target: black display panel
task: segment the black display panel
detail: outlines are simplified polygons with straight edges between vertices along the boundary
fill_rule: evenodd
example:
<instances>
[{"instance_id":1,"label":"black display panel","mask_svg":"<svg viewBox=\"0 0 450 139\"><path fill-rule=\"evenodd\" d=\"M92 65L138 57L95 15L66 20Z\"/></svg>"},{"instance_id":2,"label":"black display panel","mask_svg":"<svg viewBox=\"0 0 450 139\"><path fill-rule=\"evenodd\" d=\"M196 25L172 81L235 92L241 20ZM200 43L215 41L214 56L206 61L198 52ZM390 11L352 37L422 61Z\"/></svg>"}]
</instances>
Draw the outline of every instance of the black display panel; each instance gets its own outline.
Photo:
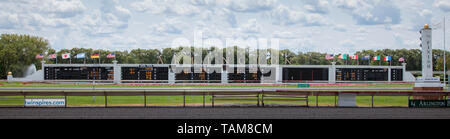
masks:
<instances>
[{"instance_id":1,"label":"black display panel","mask_svg":"<svg viewBox=\"0 0 450 139\"><path fill-rule=\"evenodd\" d=\"M45 67L44 78L46 80L113 80L114 78L114 72L113 67Z\"/></svg>"},{"instance_id":2,"label":"black display panel","mask_svg":"<svg viewBox=\"0 0 450 139\"><path fill-rule=\"evenodd\" d=\"M283 82L292 82L311 81L324 81L328 80L328 68L283 68Z\"/></svg>"},{"instance_id":3,"label":"black display panel","mask_svg":"<svg viewBox=\"0 0 450 139\"><path fill-rule=\"evenodd\" d=\"M162 67L144 66L140 66L138 67L122 67L122 80L168 80L168 67Z\"/></svg>"},{"instance_id":4,"label":"black display panel","mask_svg":"<svg viewBox=\"0 0 450 139\"><path fill-rule=\"evenodd\" d=\"M175 76L175 80L182 80L185 82L192 82L188 80L195 80L196 83L220 83L221 81L221 73L214 72L210 73L207 73L203 67L201 73L197 73L193 72L195 68L191 67L191 71L193 71L189 73L187 72L176 73Z\"/></svg>"},{"instance_id":5,"label":"black display panel","mask_svg":"<svg viewBox=\"0 0 450 139\"><path fill-rule=\"evenodd\" d=\"M369 68L361 68L356 69L352 68L337 68L336 71L336 81L388 81L388 69L386 68L375 69Z\"/></svg>"},{"instance_id":6,"label":"black display panel","mask_svg":"<svg viewBox=\"0 0 450 139\"><path fill-rule=\"evenodd\" d=\"M234 67L234 70L231 74L228 70L228 82L231 83L260 83L261 81L262 72L258 69L256 71L258 72L254 73L250 73L249 71L249 67L245 67L245 72L238 73L238 68L236 67Z\"/></svg>"}]
</instances>

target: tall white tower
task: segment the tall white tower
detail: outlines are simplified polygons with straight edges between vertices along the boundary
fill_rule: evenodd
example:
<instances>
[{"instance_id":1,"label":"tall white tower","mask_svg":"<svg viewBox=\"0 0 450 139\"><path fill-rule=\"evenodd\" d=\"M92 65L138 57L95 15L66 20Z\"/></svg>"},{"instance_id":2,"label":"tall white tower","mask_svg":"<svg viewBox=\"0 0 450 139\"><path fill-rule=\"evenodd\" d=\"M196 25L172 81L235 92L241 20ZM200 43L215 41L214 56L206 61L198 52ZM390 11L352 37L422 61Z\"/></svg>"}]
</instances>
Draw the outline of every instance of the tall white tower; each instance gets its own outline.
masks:
<instances>
[{"instance_id":1,"label":"tall white tower","mask_svg":"<svg viewBox=\"0 0 450 139\"><path fill-rule=\"evenodd\" d=\"M432 52L432 29L426 24L423 29L420 30L421 38L421 42L420 46L422 50L422 78L424 79L428 79L433 77L433 73Z\"/></svg>"},{"instance_id":2,"label":"tall white tower","mask_svg":"<svg viewBox=\"0 0 450 139\"><path fill-rule=\"evenodd\" d=\"M425 24L424 28L420 30L421 37L420 38L421 42L420 46L422 51L422 77L417 78L415 82L414 90L441 90L442 88L441 82L439 77L433 77L432 50L432 30L433 29L429 28L428 24Z\"/></svg>"}]
</instances>

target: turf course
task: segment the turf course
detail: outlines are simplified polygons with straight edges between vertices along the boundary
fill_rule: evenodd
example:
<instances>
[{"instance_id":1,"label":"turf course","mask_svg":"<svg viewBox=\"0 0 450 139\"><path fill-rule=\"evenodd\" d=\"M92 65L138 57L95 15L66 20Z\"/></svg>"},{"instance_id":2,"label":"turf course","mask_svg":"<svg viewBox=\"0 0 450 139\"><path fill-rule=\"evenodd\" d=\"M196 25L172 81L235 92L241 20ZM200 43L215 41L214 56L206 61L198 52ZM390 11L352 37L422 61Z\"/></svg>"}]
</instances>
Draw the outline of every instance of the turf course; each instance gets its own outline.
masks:
<instances>
[{"instance_id":1,"label":"turf course","mask_svg":"<svg viewBox=\"0 0 450 139\"><path fill-rule=\"evenodd\" d=\"M33 88L39 90L38 88L61 88L62 91L65 88L129 88L141 89L146 88L172 88L176 89L199 88L249 88L297 88L297 85L293 84L289 85L271 85L251 84L247 85L243 84L229 85L222 85L218 84L214 85L191 84L179 85L171 85L163 84L159 85L143 84L122 84L118 85L106 84L98 84L94 85L90 84L51 84L29 83L14 83L0 82L0 88ZM321 85L313 85L308 89L320 90L333 88L351 90L373 90L374 88L399 90L395 88L412 88L414 84L366 84L360 85L356 84L354 85L329 85L325 86ZM75 107L78 106L104 106L105 100L104 96L67 96L67 105ZM144 106L144 96L108 96L107 99L108 106ZM183 106L183 96L147 96L147 106ZM374 101L374 106L407 106L408 102L408 97L375 96ZM0 106L23 106L24 101L23 96L10 96L6 97L0 97ZM203 96L186 96L186 106L199 106L203 105ZM334 96L319 96L319 106L334 106ZM371 97L367 96L357 96L357 105L362 107L371 106ZM256 105L256 101L216 101L214 105L238 103L245 103L250 105ZM266 104L270 104L274 103L278 104L301 105L306 105L306 102L302 101L291 101L283 102L277 101L275 102L265 101ZM309 106L316 106L316 96L309 96ZM211 106L211 96L207 95L205 97L205 102L206 106Z\"/></svg>"}]
</instances>

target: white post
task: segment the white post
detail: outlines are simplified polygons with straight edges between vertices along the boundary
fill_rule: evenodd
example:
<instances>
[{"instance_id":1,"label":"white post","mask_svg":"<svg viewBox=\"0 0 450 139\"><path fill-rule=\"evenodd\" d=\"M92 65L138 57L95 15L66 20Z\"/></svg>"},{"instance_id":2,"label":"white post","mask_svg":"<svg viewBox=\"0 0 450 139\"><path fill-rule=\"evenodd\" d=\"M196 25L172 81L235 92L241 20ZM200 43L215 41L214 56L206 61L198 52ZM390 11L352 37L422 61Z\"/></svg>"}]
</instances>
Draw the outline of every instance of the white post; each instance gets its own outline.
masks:
<instances>
[{"instance_id":1,"label":"white post","mask_svg":"<svg viewBox=\"0 0 450 139\"><path fill-rule=\"evenodd\" d=\"M121 83L121 66L119 66L117 65L118 61L117 60L113 60L115 61L112 61L114 66L113 65L114 73L114 83L117 84Z\"/></svg>"},{"instance_id":2,"label":"white post","mask_svg":"<svg viewBox=\"0 0 450 139\"><path fill-rule=\"evenodd\" d=\"M336 82L336 62L331 62L332 64L329 68L328 79L328 83L331 84L335 84Z\"/></svg>"}]
</instances>

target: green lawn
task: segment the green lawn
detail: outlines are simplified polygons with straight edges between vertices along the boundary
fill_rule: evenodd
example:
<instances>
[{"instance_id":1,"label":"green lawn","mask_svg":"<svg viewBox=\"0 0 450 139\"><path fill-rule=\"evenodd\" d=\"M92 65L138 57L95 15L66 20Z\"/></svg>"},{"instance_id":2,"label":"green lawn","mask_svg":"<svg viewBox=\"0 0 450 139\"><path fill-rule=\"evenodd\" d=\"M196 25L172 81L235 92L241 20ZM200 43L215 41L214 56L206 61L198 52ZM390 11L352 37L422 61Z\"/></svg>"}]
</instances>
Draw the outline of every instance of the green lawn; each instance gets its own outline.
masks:
<instances>
[{"instance_id":1,"label":"green lawn","mask_svg":"<svg viewBox=\"0 0 450 139\"><path fill-rule=\"evenodd\" d=\"M119 85L105 85L97 84L95 88L137 88L135 89L144 88L237 88L274 88L272 87L281 88L285 87L288 88L297 88L297 85L279 85L275 86L259 85L182 85L124 85L126 84ZM414 84L375 84L371 85L327 86L313 86L310 88L316 88L313 90L324 90L320 88L336 88L336 90L342 89L359 90L372 90L372 88L392 88L392 90L399 90L395 88L412 88ZM67 106L104 106L105 102L104 96L95 96L95 101L92 96L67 96ZM28 84L14 83L0 82L0 88L5 87L10 87L51 88L90 88L94 85L84 84ZM126 105L131 106L144 106L144 96L107 96L108 106L122 106ZM183 106L183 96L148 96L146 101L148 106L163 105L176 105ZM376 96L374 99L374 106L407 106L408 102L408 97ZM10 96L6 97L2 96L0 99L0 106L9 106L16 105L21 106L24 102L23 96ZM319 96L319 106L334 106L335 100L335 96ZM186 96L186 105L203 105L203 96ZM357 106L371 106L371 96L357 96ZM306 105L306 102L302 101L288 101L284 102L276 101L265 101L266 104L274 103L283 104ZM215 104L234 103L247 103L256 104L256 101L215 101ZM309 96L309 106L316 106L316 96ZM207 95L205 98L205 104L209 106L211 103L211 96Z\"/></svg>"}]
</instances>

